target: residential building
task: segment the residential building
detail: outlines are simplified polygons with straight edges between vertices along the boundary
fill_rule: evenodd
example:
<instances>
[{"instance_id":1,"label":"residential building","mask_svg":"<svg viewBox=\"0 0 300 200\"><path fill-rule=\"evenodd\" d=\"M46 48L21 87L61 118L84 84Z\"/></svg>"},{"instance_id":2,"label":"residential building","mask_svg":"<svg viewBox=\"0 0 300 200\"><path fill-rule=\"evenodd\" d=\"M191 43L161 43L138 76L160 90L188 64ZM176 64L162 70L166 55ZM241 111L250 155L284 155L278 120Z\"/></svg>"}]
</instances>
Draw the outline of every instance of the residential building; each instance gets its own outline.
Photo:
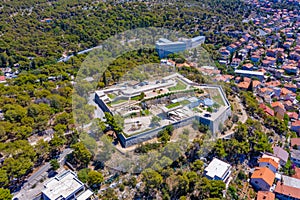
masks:
<instances>
[{"instance_id":1,"label":"residential building","mask_svg":"<svg viewBox=\"0 0 300 200\"><path fill-rule=\"evenodd\" d=\"M290 156L291 161L293 164L298 166L299 168L300 166L300 150L291 149ZM300 187L300 182L299 185Z\"/></svg>"},{"instance_id":2,"label":"residential building","mask_svg":"<svg viewBox=\"0 0 300 200\"><path fill-rule=\"evenodd\" d=\"M276 173L278 169L279 165L280 164L273 159L271 158L261 158L257 161L259 162L259 167L266 167L270 169L273 173Z\"/></svg>"},{"instance_id":3,"label":"residential building","mask_svg":"<svg viewBox=\"0 0 300 200\"><path fill-rule=\"evenodd\" d=\"M259 106L264 112L265 113L270 116L274 116L274 110L273 110L264 104L262 102Z\"/></svg>"},{"instance_id":4,"label":"residential building","mask_svg":"<svg viewBox=\"0 0 300 200\"><path fill-rule=\"evenodd\" d=\"M277 101L278 102L273 102L271 105L274 110L275 115L278 119L282 120L284 118L285 110L284 106L281 102Z\"/></svg>"},{"instance_id":5,"label":"residential building","mask_svg":"<svg viewBox=\"0 0 300 200\"><path fill-rule=\"evenodd\" d=\"M292 122L291 126L291 130L295 132L299 135L300 133L300 120L299 120Z\"/></svg>"},{"instance_id":6,"label":"residential building","mask_svg":"<svg viewBox=\"0 0 300 200\"><path fill-rule=\"evenodd\" d=\"M275 178L275 174L269 168L265 167L257 167L254 171L251 177L250 183L251 183L253 187L259 191L261 190L264 191L269 191L273 184Z\"/></svg>"},{"instance_id":7,"label":"residential building","mask_svg":"<svg viewBox=\"0 0 300 200\"><path fill-rule=\"evenodd\" d=\"M257 195L256 200L275 200L275 194L271 192L267 191L258 191Z\"/></svg>"},{"instance_id":8,"label":"residential building","mask_svg":"<svg viewBox=\"0 0 300 200\"><path fill-rule=\"evenodd\" d=\"M300 138L291 138L291 148L292 148L296 147L299 151L300 149Z\"/></svg>"},{"instance_id":9,"label":"residential building","mask_svg":"<svg viewBox=\"0 0 300 200\"><path fill-rule=\"evenodd\" d=\"M215 157L205 169L204 171L205 175L208 179L215 180L221 180L226 183L227 183L231 174L231 165L216 158Z\"/></svg>"},{"instance_id":10,"label":"residential building","mask_svg":"<svg viewBox=\"0 0 300 200\"><path fill-rule=\"evenodd\" d=\"M273 147L273 155L279 158L280 160L281 167L282 165L283 167L286 163L288 159L289 155L289 153L282 148L277 146Z\"/></svg>"},{"instance_id":11,"label":"residential building","mask_svg":"<svg viewBox=\"0 0 300 200\"><path fill-rule=\"evenodd\" d=\"M279 181L278 181L274 192L277 199L278 198L280 200L300 200L300 189L295 187L293 187L286 185L283 183Z\"/></svg>"},{"instance_id":12,"label":"residential building","mask_svg":"<svg viewBox=\"0 0 300 200\"><path fill-rule=\"evenodd\" d=\"M235 74L238 76L252 78L256 78L260 81L263 81L264 79L264 73L262 72L257 71L243 70L235 70Z\"/></svg>"},{"instance_id":13,"label":"residential building","mask_svg":"<svg viewBox=\"0 0 300 200\"><path fill-rule=\"evenodd\" d=\"M78 179L76 174L73 172L68 170L54 177L44 184L44 188L42 191L42 196L43 200L69 200L73 199L82 200L87 200L91 198L93 194L93 192L88 189L86 189L84 184Z\"/></svg>"}]
</instances>

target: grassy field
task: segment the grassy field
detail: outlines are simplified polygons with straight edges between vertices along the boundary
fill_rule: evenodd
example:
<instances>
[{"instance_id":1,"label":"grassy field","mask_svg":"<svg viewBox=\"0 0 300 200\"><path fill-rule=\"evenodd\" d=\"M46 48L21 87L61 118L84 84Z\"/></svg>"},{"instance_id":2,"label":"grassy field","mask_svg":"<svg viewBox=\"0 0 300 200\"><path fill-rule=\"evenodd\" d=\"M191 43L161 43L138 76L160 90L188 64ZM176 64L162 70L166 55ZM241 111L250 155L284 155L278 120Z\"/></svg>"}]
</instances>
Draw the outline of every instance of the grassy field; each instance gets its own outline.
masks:
<instances>
[{"instance_id":1,"label":"grassy field","mask_svg":"<svg viewBox=\"0 0 300 200\"><path fill-rule=\"evenodd\" d=\"M111 93L107 94L107 96L111 99L113 99L117 96L115 94Z\"/></svg>"},{"instance_id":2,"label":"grassy field","mask_svg":"<svg viewBox=\"0 0 300 200\"><path fill-rule=\"evenodd\" d=\"M186 100L182 100L184 101L178 102L183 106L190 104L190 101Z\"/></svg>"},{"instance_id":3,"label":"grassy field","mask_svg":"<svg viewBox=\"0 0 300 200\"><path fill-rule=\"evenodd\" d=\"M218 89L210 89L212 88L208 89L208 91L211 97L214 101L220 105L225 106L225 104L221 95Z\"/></svg>"},{"instance_id":4,"label":"grassy field","mask_svg":"<svg viewBox=\"0 0 300 200\"><path fill-rule=\"evenodd\" d=\"M180 105L180 103L178 102L174 103L173 103L166 106L166 108L170 109L176 107Z\"/></svg>"},{"instance_id":5,"label":"grassy field","mask_svg":"<svg viewBox=\"0 0 300 200\"><path fill-rule=\"evenodd\" d=\"M113 101L112 100L111 105L114 105L122 103L127 101L129 100L123 99L118 99L120 100Z\"/></svg>"},{"instance_id":6,"label":"grassy field","mask_svg":"<svg viewBox=\"0 0 300 200\"><path fill-rule=\"evenodd\" d=\"M187 86L182 82L180 81L178 81L176 85L176 86L168 88L170 92L171 91L182 90L186 89Z\"/></svg>"}]
</instances>

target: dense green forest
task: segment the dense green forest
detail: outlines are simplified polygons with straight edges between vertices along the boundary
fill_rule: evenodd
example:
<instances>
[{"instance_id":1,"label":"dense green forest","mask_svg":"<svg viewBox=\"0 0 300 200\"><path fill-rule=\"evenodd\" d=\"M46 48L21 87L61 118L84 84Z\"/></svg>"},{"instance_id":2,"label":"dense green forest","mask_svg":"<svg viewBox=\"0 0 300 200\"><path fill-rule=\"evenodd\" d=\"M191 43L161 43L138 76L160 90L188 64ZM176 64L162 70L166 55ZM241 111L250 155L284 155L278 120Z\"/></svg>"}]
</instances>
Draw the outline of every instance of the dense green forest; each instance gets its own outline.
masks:
<instances>
[{"instance_id":1,"label":"dense green forest","mask_svg":"<svg viewBox=\"0 0 300 200\"><path fill-rule=\"evenodd\" d=\"M229 44L230 40L226 35L220 34L214 34L215 31L221 31L222 27L229 24L234 24L235 28L240 30L247 29L247 25L243 26L241 18L249 16L252 7L243 4L236 0L219 0L195 2L188 3L184 2L154 3L149 4L141 2L116 4L115 2L105 3L90 0L78 1L69 0L63 1L27 1L7 1L3 2L0 10L0 58L0 67L12 66L18 62L23 69L33 68L47 64L54 63L63 53L67 54L88 48L96 46L112 35L131 29L142 27L148 27L152 26L180 30L191 36L203 34L207 37L207 43ZM36 57L32 62L27 58Z\"/></svg>"},{"instance_id":2,"label":"dense green forest","mask_svg":"<svg viewBox=\"0 0 300 200\"><path fill-rule=\"evenodd\" d=\"M72 54L84 49L96 46L109 37L123 31L140 27L162 27L182 31L188 36L205 35L207 39L206 44L218 43L218 45L209 47L216 49L220 46L229 44L232 40L227 36L216 32L221 31L223 26L234 23L235 28L242 31L248 27L242 24L242 18L249 15L252 8L236 0L217 0L186 3L182 1L163 3L144 3L138 2L118 3L114 1L103 3L98 1L86 0L81 1L69 0L60 1L56 0L48 1L44 0L2 1L0 9L0 68L12 67L12 71L19 70L18 78L8 79L5 84L0 84L0 109L1 113L0 130L0 156L1 160L0 173L0 187L13 190L33 169L56 156L66 145L70 145L79 151L86 150L78 141L78 135L75 129L72 111L72 99L73 81L86 55L76 55L65 63L56 61L64 54ZM158 62L158 57L153 50L140 55L136 52L132 52L120 58L111 65L106 73L106 77L109 81L100 80L99 88L118 80L123 73L137 65L149 62ZM183 67L180 71L194 81L203 82L203 77L195 70ZM32 136L46 135L48 131L53 131L53 136L49 142L39 139L34 145L30 145L28 139ZM207 187L211 187L217 190L218 183L209 183ZM186 176L191 176L195 174L178 174L185 182ZM84 110L92 112L93 107L87 105ZM86 105L86 99L78 97L79 101ZM219 197L221 192L217 191L212 197ZM8 190L1 189L4 195ZM189 192L194 186L184 191ZM210 197L207 193L208 188L204 197ZM88 161L93 157L89 154ZM144 61L138 60L142 56ZM207 180L200 184L205 184Z\"/></svg>"}]
</instances>

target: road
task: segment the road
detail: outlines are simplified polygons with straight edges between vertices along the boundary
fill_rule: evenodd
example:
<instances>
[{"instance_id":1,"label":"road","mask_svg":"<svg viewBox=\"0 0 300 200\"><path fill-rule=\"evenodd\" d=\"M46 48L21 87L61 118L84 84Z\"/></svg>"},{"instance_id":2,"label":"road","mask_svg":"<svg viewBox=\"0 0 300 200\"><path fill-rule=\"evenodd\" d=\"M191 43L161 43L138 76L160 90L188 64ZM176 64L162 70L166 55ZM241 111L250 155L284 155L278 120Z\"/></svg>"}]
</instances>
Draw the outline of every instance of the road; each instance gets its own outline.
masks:
<instances>
[{"instance_id":1,"label":"road","mask_svg":"<svg viewBox=\"0 0 300 200\"><path fill-rule=\"evenodd\" d=\"M27 180L27 181L21 188L18 192L14 193L13 192L14 198L15 199L23 200L31 199L40 192L42 192L39 190L43 188L42 187L38 187L35 185L39 184L42 185L42 183L40 183L40 180L44 179L48 175L47 171L51 168L51 166L49 162L47 162L37 170L37 171L30 175L30 176ZM61 166L64 164L65 159L67 155L73 151L72 149L68 148L67 148L59 155L58 159L57 159ZM35 187L35 189L33 189L33 187L34 185Z\"/></svg>"}]
</instances>

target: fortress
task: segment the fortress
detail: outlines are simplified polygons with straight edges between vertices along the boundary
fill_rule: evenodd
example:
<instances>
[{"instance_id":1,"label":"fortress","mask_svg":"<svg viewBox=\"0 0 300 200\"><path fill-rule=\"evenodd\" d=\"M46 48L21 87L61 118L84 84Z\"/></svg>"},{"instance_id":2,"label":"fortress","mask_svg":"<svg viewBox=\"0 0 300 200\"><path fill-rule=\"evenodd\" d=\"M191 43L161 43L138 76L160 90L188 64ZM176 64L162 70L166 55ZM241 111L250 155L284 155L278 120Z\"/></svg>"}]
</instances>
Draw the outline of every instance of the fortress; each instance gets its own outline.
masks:
<instances>
[{"instance_id":1,"label":"fortress","mask_svg":"<svg viewBox=\"0 0 300 200\"><path fill-rule=\"evenodd\" d=\"M103 112L108 112L114 116L119 115L125 120L122 126L122 132L117 134L120 142L123 147L128 147L151 139L157 136L158 132L167 126L172 124L175 129L191 124L196 120L200 123L206 125L214 135L219 132L225 121L231 114L231 107L221 86L213 85L198 84L191 81L178 73L171 74L158 80L144 81L140 82L136 81L127 81L110 87L106 89L95 92L95 101Z\"/></svg>"}]
</instances>

